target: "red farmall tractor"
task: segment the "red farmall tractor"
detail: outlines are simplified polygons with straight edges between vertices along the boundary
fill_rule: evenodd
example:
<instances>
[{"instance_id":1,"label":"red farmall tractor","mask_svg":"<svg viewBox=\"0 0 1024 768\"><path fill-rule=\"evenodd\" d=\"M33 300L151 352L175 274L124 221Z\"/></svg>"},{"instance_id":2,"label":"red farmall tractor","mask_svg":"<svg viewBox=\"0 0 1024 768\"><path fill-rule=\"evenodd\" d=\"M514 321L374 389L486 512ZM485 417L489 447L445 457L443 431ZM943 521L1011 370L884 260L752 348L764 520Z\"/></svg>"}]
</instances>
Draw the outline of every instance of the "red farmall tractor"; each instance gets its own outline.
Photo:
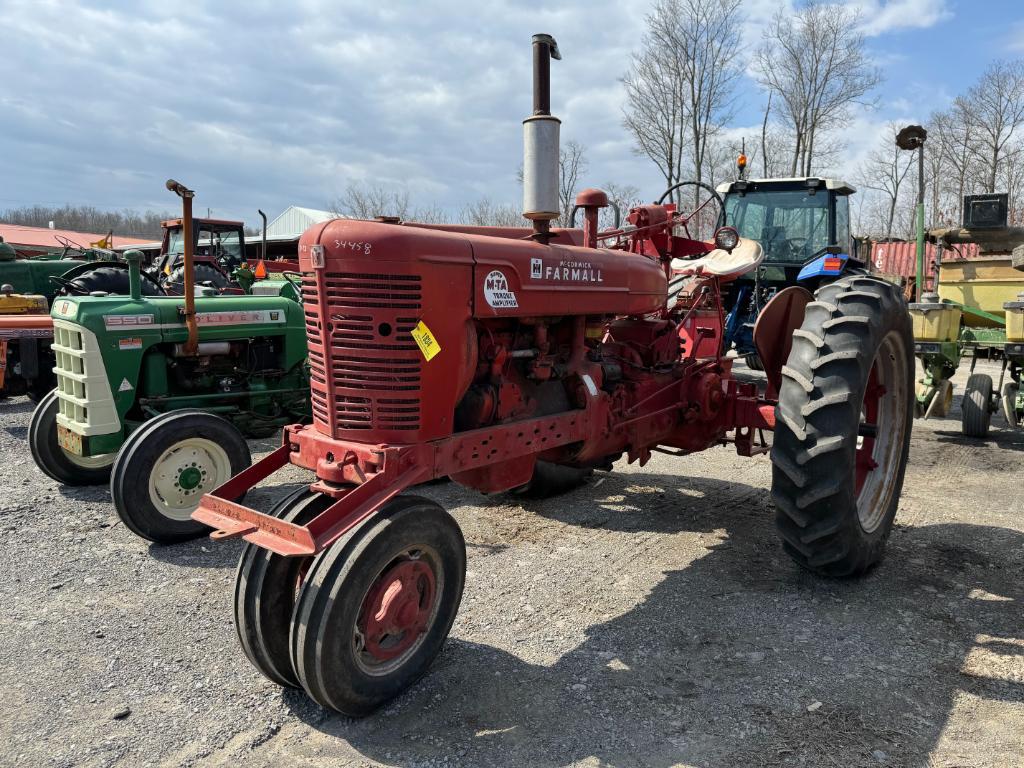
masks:
<instances>
[{"instance_id":1,"label":"red farmall tractor","mask_svg":"<svg viewBox=\"0 0 1024 768\"><path fill-rule=\"evenodd\" d=\"M597 219L607 197L595 189L579 195L585 221L582 231L551 229L557 206L558 120L549 114L548 67L558 50L549 35L534 37L535 111L525 122L525 210L533 228L490 230L340 219L317 225L303 234L299 251L311 370L313 424L285 428L281 447L204 498L192 517L214 528L214 538L244 537L249 543L241 558L235 590L235 620L244 652L267 677L283 685L302 687L322 706L359 717L397 695L421 677L442 647L460 605L466 566L465 542L456 521L437 502L405 493L411 486L443 476L486 493L522 488L552 467L609 470L621 456L644 465L654 451L683 455L728 443L747 456L771 451L778 527L785 550L802 566L825 576L861 575L880 560L897 509L911 431L914 357L909 316L899 290L867 275L848 275L811 295L799 286L780 292L759 316L755 339L767 376L767 389L735 379L723 349L722 285L757 266L762 249L724 226L711 244L689 238L686 217L669 204L634 207L622 228L598 233ZM316 481L263 514L232 501L288 463L312 471Z\"/></svg>"}]
</instances>

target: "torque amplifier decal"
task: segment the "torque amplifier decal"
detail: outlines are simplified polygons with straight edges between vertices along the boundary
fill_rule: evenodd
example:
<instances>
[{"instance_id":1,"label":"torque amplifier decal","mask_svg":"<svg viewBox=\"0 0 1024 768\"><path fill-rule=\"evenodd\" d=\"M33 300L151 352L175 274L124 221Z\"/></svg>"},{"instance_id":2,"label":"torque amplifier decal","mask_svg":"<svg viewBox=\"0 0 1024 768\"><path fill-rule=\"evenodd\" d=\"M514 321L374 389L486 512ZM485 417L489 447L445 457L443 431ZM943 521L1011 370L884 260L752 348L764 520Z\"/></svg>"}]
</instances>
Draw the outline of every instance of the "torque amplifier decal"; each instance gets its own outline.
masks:
<instances>
[{"instance_id":1,"label":"torque amplifier decal","mask_svg":"<svg viewBox=\"0 0 1024 768\"><path fill-rule=\"evenodd\" d=\"M484 295L487 302L492 308L499 309L518 308L518 303L515 294L509 288L507 279L503 272L493 269L486 277L484 283Z\"/></svg>"},{"instance_id":2,"label":"torque amplifier decal","mask_svg":"<svg viewBox=\"0 0 1024 768\"><path fill-rule=\"evenodd\" d=\"M430 361L441 351L441 347L432 333L422 320L411 330L411 334L421 351L426 361Z\"/></svg>"}]
</instances>

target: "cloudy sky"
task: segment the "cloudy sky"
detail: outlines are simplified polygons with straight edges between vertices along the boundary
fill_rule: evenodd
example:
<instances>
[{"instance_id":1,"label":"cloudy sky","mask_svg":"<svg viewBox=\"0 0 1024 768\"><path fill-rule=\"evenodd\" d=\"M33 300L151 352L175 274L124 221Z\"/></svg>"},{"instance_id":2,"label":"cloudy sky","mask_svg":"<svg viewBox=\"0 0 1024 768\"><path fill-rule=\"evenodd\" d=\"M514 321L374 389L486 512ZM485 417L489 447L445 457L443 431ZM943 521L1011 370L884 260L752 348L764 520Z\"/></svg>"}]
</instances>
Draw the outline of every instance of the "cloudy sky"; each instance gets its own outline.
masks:
<instances>
[{"instance_id":1,"label":"cloudy sky","mask_svg":"<svg viewBox=\"0 0 1024 768\"><path fill-rule=\"evenodd\" d=\"M197 208L255 223L257 207L274 216L290 203L322 209L352 181L365 180L407 186L415 203L436 203L453 211L484 194L497 202L517 202L522 120L530 111L530 36L537 31L555 35L565 58L553 64L553 112L563 119L563 136L585 144L591 165L585 182L598 185L608 180L637 185L645 198L660 194L660 176L649 160L635 156L621 122L622 93L618 81L640 40L649 0L566 0L548 3L435 0L416 2L213 0L105 2L46 0L0 0L0 27L5 32L0 67L0 208L34 204L76 204L173 210L178 202L162 186L172 176L197 190ZM1024 56L1024 4L1019 0L854 0L864 13L871 51L886 75L877 110L859 115L844 132L846 151L840 170L851 169L888 120L922 120L972 83L992 58ZM765 98L753 81L742 84L734 131L756 137ZM752 47L758 43L760 25L783 0L745 0L744 39Z\"/></svg>"}]
</instances>

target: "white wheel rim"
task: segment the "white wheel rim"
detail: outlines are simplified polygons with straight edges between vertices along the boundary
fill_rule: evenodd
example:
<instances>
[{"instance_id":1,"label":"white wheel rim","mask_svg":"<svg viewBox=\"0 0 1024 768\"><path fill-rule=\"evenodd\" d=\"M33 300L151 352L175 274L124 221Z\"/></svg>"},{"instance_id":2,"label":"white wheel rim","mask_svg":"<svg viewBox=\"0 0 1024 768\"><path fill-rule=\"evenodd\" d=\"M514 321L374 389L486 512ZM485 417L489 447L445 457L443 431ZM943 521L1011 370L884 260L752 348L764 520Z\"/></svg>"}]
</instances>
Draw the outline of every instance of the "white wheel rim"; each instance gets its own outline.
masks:
<instances>
[{"instance_id":1,"label":"white wheel rim","mask_svg":"<svg viewBox=\"0 0 1024 768\"><path fill-rule=\"evenodd\" d=\"M70 463L79 468L88 470L105 468L113 464L117 455L116 453L101 454L93 456L81 456L70 452L60 447L61 452Z\"/></svg>"},{"instance_id":2,"label":"white wheel rim","mask_svg":"<svg viewBox=\"0 0 1024 768\"><path fill-rule=\"evenodd\" d=\"M204 438L188 438L175 444L164 452L155 462L149 477L149 493L152 504L166 517L179 521L188 521L203 494L212 490L231 477L230 460L225 450L218 444Z\"/></svg>"}]
</instances>

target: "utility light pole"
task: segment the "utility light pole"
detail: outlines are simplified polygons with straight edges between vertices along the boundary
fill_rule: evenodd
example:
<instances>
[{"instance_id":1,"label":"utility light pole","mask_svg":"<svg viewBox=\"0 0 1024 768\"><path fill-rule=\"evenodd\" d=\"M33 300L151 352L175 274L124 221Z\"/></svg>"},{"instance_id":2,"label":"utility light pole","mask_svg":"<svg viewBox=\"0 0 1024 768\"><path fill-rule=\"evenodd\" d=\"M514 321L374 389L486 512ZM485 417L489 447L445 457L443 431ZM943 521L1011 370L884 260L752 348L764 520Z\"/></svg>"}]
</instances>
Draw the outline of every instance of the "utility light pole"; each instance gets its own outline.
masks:
<instances>
[{"instance_id":1,"label":"utility light pole","mask_svg":"<svg viewBox=\"0 0 1024 768\"><path fill-rule=\"evenodd\" d=\"M896 136L896 146L902 150L918 150L919 169L918 174L918 198L916 214L916 257L915 300L920 301L923 288L925 252L924 235L924 158L923 154L927 131L920 125L910 125L901 129Z\"/></svg>"}]
</instances>

